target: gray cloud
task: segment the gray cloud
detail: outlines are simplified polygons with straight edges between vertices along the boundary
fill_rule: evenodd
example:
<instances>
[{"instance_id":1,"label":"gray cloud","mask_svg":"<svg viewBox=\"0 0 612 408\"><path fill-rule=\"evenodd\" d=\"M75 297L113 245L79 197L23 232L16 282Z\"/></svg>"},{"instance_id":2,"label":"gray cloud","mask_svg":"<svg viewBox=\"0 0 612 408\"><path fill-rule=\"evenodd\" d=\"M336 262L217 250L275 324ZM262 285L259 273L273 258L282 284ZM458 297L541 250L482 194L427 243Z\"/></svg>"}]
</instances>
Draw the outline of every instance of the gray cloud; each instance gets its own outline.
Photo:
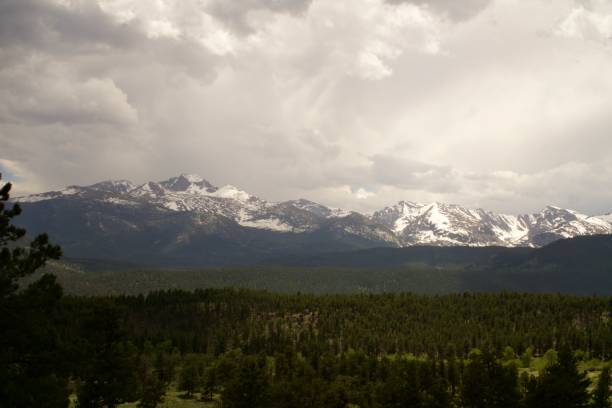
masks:
<instances>
[{"instance_id":1,"label":"gray cloud","mask_svg":"<svg viewBox=\"0 0 612 408\"><path fill-rule=\"evenodd\" d=\"M210 13L222 21L233 30L243 34L251 32L255 29L249 19L250 15L257 12L266 11L276 13L298 14L303 13L308 9L313 0L244 0L239 2L222 0L214 0L208 5L207 9Z\"/></svg>"},{"instance_id":2,"label":"gray cloud","mask_svg":"<svg viewBox=\"0 0 612 408\"><path fill-rule=\"evenodd\" d=\"M436 13L444 15L453 20L460 21L469 19L479 13L491 4L492 0L463 0L459 1L455 0L388 0L391 4L410 3L426 7Z\"/></svg>"},{"instance_id":3,"label":"gray cloud","mask_svg":"<svg viewBox=\"0 0 612 408\"><path fill-rule=\"evenodd\" d=\"M68 125L92 123L123 125L134 124L138 119L137 109L131 104L123 88L138 86L138 81L130 77L144 69L150 72L158 68L156 74L167 80L166 70L189 75L206 82L214 77L213 55L194 41L177 42L166 39L152 39L147 36L142 20L119 23L101 9L95 2L84 1L65 6L42 0L8 0L0 4L0 63L0 120L10 123L38 124L60 122ZM147 87L159 78L146 77Z\"/></svg>"},{"instance_id":4,"label":"gray cloud","mask_svg":"<svg viewBox=\"0 0 612 408\"><path fill-rule=\"evenodd\" d=\"M374 182L380 185L388 185L410 190L420 190L438 193L444 193L457 192L460 188L460 184L453 171L449 166L443 166L426 163L410 159L381 154L372 156L372 175Z\"/></svg>"},{"instance_id":5,"label":"gray cloud","mask_svg":"<svg viewBox=\"0 0 612 408\"><path fill-rule=\"evenodd\" d=\"M90 78L80 81L61 67L40 67L50 61L36 59L26 64L21 64L0 72L0 113L0 121L30 125L59 122L69 125L76 124L97 123L121 126L135 124L138 119L137 111L128 103L126 94L109 78Z\"/></svg>"},{"instance_id":6,"label":"gray cloud","mask_svg":"<svg viewBox=\"0 0 612 408\"><path fill-rule=\"evenodd\" d=\"M79 2L77 7L70 8L42 0L5 0L0 3L0 45L4 47L23 47L61 54L80 52L104 52L105 47L122 48L133 46L139 43L140 33L131 25L121 25L114 22L108 15L104 14L95 2Z\"/></svg>"}]
</instances>

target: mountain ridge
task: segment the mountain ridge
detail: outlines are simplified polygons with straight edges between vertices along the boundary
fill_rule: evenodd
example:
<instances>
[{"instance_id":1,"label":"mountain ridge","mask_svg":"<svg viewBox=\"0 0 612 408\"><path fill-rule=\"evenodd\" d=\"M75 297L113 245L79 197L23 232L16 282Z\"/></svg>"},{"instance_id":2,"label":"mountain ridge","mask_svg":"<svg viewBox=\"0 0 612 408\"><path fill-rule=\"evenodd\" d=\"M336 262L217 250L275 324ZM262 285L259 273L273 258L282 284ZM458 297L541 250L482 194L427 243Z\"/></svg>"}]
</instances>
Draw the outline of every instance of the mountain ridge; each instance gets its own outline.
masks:
<instances>
[{"instance_id":1,"label":"mountain ridge","mask_svg":"<svg viewBox=\"0 0 612 408\"><path fill-rule=\"evenodd\" d=\"M146 257L148 251L158 251L153 258L172 253L175 260L188 249L192 253L214 247L212 258L218 261L224 257L242 259L231 255L237 251L253 254L240 262L257 262L268 257L320 251L347 250L384 246L401 247L420 245L449 246L469 246L540 247L559 239L585 235L612 234L612 224L605 216L594 217L550 205L537 214L517 215L499 214L481 209L470 209L459 205L436 202L428 204L402 201L368 215L352 211L333 208L305 199L276 202L267 201L231 185L217 187L198 175L182 174L162 181L135 184L127 180L107 180L87 186L69 185L66 189L14 198L28 209L24 213L24 226L43 232L48 231L75 256L92 256L96 244L108 248L125 240L124 248L139 247L138 256ZM206 261L210 258L194 256L193 262ZM63 216L61 211L68 211L73 218ZM114 239L117 243L105 243Z\"/></svg>"}]
</instances>

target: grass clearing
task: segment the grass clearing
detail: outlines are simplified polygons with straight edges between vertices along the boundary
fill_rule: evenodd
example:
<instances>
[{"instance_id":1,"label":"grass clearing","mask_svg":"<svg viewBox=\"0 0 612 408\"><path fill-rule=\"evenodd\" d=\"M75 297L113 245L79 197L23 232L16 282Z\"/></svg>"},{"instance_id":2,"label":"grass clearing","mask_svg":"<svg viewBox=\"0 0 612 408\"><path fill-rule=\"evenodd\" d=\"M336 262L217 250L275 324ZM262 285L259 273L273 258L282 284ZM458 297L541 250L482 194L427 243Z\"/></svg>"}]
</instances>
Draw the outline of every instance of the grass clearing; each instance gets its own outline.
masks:
<instances>
[{"instance_id":1,"label":"grass clearing","mask_svg":"<svg viewBox=\"0 0 612 408\"><path fill-rule=\"evenodd\" d=\"M198 393L193 394L192 398L186 398L184 392L178 391L175 389L169 389L166 394L163 402L157 405L158 408L219 408L221 405L218 394L215 396L213 401L205 401L201 400L201 395ZM118 405L118 408L138 408L138 402L131 402ZM77 403L76 395L72 394L70 398L70 403L69 408L77 408L76 401Z\"/></svg>"}]
</instances>

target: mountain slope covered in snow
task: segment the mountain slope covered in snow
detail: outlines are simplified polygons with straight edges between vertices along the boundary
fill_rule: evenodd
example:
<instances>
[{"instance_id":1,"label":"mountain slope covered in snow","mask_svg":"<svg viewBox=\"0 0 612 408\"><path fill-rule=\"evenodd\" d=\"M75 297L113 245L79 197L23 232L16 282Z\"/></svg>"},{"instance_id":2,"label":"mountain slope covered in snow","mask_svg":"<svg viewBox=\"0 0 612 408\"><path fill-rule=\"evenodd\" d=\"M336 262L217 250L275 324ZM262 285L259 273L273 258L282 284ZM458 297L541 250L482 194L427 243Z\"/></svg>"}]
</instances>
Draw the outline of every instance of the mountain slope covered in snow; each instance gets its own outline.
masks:
<instances>
[{"instance_id":1,"label":"mountain slope covered in snow","mask_svg":"<svg viewBox=\"0 0 612 408\"><path fill-rule=\"evenodd\" d=\"M423 204L402 201L397 204L374 213L372 219L376 222L386 226L395 232L401 240L404 246L420 244L441 245L498 246L542 246L558 239L574 237L575 236L612 233L612 225L604 219L597 217L591 217L574 211L548 206L539 213L524 215L512 215L498 214L480 209L469 209L457 205L440 203Z\"/></svg>"}]
</instances>

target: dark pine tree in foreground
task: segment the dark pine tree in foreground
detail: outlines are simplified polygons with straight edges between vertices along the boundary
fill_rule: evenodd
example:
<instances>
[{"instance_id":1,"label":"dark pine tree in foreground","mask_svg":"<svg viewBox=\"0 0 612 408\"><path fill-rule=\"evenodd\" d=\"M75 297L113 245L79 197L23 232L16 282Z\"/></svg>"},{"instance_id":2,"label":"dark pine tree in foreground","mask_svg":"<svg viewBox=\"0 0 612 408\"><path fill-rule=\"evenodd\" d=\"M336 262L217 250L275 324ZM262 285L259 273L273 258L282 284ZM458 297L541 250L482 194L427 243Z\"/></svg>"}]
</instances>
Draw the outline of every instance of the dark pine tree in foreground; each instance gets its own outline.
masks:
<instances>
[{"instance_id":1,"label":"dark pine tree in foreground","mask_svg":"<svg viewBox=\"0 0 612 408\"><path fill-rule=\"evenodd\" d=\"M122 341L124 337L119 325L120 311L114 306L101 302L94 308L86 313L81 339L82 354L80 368L77 373L81 381L78 391L78 400L80 408L114 407L121 403L135 401L138 397L138 353L128 341Z\"/></svg>"},{"instance_id":2,"label":"dark pine tree in foreground","mask_svg":"<svg viewBox=\"0 0 612 408\"><path fill-rule=\"evenodd\" d=\"M68 400L67 381L68 373L62 362L61 353L62 345L53 323L55 318L62 291L52 275L44 275L24 290L19 292L19 280L32 274L50 259L58 259L61 255L60 247L49 244L47 235L38 235L27 247L19 246L27 231L13 225L12 220L22 212L18 204L8 205L11 184L7 183L0 187L0 398L0 405L10 407L66 407Z\"/></svg>"},{"instance_id":3,"label":"dark pine tree in foreground","mask_svg":"<svg viewBox=\"0 0 612 408\"><path fill-rule=\"evenodd\" d=\"M493 354L489 352L483 353L472 353L471 358L464 375L463 384L462 400L465 408L511 408L518 407L521 396L519 391L517 369L513 366L504 366L497 360Z\"/></svg>"},{"instance_id":4,"label":"dark pine tree in foreground","mask_svg":"<svg viewBox=\"0 0 612 408\"><path fill-rule=\"evenodd\" d=\"M611 386L610 368L607 366L603 368L601 373L596 387L593 394L593 401L592 408L610 408L612 405L610 400L612 395L610 388Z\"/></svg>"},{"instance_id":5,"label":"dark pine tree in foreground","mask_svg":"<svg viewBox=\"0 0 612 408\"><path fill-rule=\"evenodd\" d=\"M232 372L229 380L225 383L222 395L223 406L227 408L264 408L269 407L269 386L265 370L265 358L261 358L257 356L241 356Z\"/></svg>"},{"instance_id":6,"label":"dark pine tree in foreground","mask_svg":"<svg viewBox=\"0 0 612 408\"><path fill-rule=\"evenodd\" d=\"M558 354L558 361L553 363L548 366L538 379L531 391L526 398L528 408L580 408L587 407L589 399L588 389L590 381L587 377L586 373L578 371L576 360L571 351L568 347L563 347Z\"/></svg>"}]
</instances>

